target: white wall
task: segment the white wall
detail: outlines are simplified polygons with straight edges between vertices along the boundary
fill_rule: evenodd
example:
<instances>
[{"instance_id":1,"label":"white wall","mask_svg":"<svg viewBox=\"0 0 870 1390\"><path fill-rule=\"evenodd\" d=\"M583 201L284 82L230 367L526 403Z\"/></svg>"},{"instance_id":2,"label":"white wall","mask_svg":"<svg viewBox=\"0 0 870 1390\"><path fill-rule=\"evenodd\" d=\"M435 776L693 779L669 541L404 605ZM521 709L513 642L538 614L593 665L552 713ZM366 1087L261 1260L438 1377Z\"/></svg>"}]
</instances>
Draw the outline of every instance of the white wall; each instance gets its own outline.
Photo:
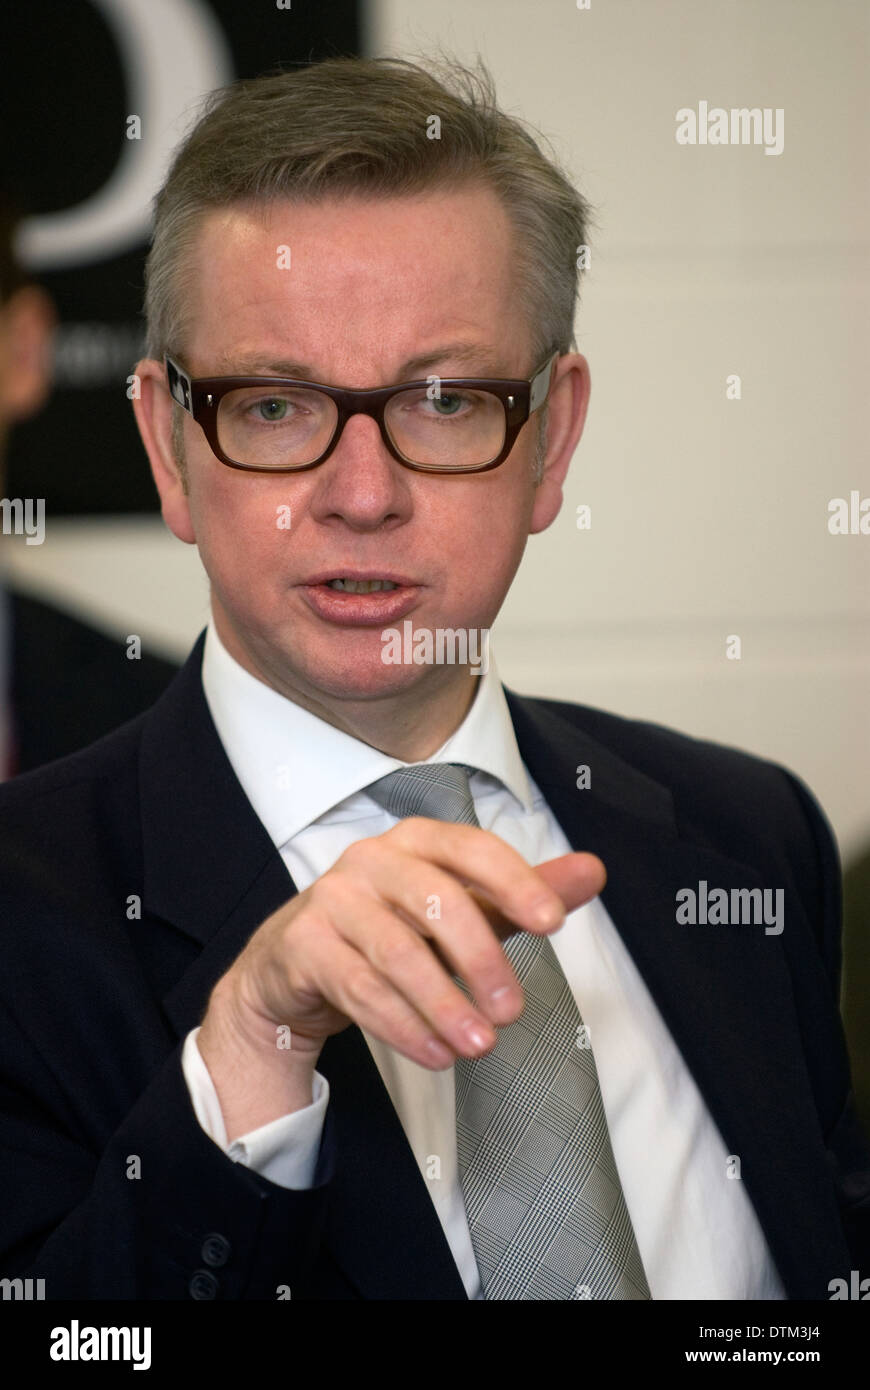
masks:
<instances>
[{"instance_id":1,"label":"white wall","mask_svg":"<svg viewBox=\"0 0 870 1390\"><path fill-rule=\"evenodd\" d=\"M590 361L594 389L587 427L574 463L563 514L551 531L533 540L497 628L494 650L504 679L516 689L592 703L744 747L786 763L807 779L828 811L847 857L870 836L870 536L830 536L828 499L870 489L865 433L870 359L868 284L870 119L865 99L870 42L870 9L864 0L731 0L593 0L588 12L562 0L381 0L371 9L368 51L413 56L441 45L466 60L479 50L494 73L503 105L543 129L598 210L599 224L577 324L578 345ZM27 581L88 609L119 632L137 632L182 655L206 618L206 587L195 555L152 522L52 523L44 547L10 546L12 565ZM675 141L675 112L704 100L712 106L783 108L785 145L779 157L752 146L681 147ZM577 531L574 511L581 502L592 506L592 530ZM725 400L728 373L742 376L742 400ZM725 638L742 637L742 660L726 660Z\"/></svg>"}]
</instances>

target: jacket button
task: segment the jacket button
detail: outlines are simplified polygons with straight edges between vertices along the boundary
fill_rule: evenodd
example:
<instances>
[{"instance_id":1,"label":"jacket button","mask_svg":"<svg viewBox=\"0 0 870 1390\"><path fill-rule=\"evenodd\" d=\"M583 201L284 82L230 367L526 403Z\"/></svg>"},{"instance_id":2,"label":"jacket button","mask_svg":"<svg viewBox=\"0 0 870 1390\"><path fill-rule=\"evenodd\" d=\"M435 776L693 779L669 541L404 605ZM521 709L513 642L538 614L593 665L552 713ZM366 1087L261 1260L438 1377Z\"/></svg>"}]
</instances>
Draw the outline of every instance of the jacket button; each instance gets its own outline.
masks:
<instances>
[{"instance_id":1,"label":"jacket button","mask_svg":"<svg viewBox=\"0 0 870 1390\"><path fill-rule=\"evenodd\" d=\"M216 1297L219 1287L217 1279L208 1270L196 1270L190 1281L189 1288L190 1296L196 1300L212 1300Z\"/></svg>"},{"instance_id":2,"label":"jacket button","mask_svg":"<svg viewBox=\"0 0 870 1390\"><path fill-rule=\"evenodd\" d=\"M201 1257L206 1264L214 1268L218 1268L226 1264L231 1252L230 1242L220 1234L213 1233L205 1237L201 1252Z\"/></svg>"}]
</instances>

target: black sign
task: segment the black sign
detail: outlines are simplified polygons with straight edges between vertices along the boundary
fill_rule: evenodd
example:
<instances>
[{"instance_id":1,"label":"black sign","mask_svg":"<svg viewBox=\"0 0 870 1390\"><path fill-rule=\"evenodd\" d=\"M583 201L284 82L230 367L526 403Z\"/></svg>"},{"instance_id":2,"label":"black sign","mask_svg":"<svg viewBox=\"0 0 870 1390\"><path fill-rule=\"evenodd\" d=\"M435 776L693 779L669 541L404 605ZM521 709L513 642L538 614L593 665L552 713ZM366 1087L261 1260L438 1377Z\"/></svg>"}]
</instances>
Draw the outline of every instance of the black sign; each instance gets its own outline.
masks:
<instances>
[{"instance_id":1,"label":"black sign","mask_svg":"<svg viewBox=\"0 0 870 1390\"><path fill-rule=\"evenodd\" d=\"M175 122L182 133L199 96L232 80L360 50L357 0L83 0L41 0L41 4L0 6L0 174L15 202L30 214L23 242L31 268L56 302L60 320L55 352L56 390L42 414L16 428L10 437L6 489L9 496L42 496L51 515L156 511L156 494L136 429L126 383L143 346L143 264L148 241L150 202L165 172L169 129ZM155 129L168 134L155 141Z\"/></svg>"}]
</instances>

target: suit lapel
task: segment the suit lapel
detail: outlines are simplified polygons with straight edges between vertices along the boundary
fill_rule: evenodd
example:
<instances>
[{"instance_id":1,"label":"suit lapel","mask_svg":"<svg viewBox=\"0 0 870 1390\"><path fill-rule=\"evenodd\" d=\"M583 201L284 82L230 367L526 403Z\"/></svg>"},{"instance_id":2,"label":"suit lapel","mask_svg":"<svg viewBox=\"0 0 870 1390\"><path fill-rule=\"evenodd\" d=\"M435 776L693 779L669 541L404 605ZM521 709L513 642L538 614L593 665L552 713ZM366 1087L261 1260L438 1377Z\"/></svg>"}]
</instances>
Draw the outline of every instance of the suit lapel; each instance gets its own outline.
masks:
<instances>
[{"instance_id":1,"label":"suit lapel","mask_svg":"<svg viewBox=\"0 0 870 1390\"><path fill-rule=\"evenodd\" d=\"M336 1137L342 1159L331 1196L328 1236L335 1258L366 1298L384 1300L466 1300L467 1296L422 1175L361 1031L354 1026L327 1040L317 1068L328 1078L335 1111Z\"/></svg>"},{"instance_id":2,"label":"suit lapel","mask_svg":"<svg viewBox=\"0 0 870 1390\"><path fill-rule=\"evenodd\" d=\"M212 989L262 922L298 891L236 777L220 742L204 696L200 674L203 643L201 636L181 672L147 718L143 734L140 764L144 870L143 909L147 915L165 920L200 944L200 954L163 999L164 1011L179 1040L200 1023ZM339 1163L331 1185L328 1236L332 1256L366 1299L465 1299L465 1292L423 1179L382 1079L360 1030L353 1026L327 1041L317 1067L329 1081Z\"/></svg>"},{"instance_id":3,"label":"suit lapel","mask_svg":"<svg viewBox=\"0 0 870 1390\"><path fill-rule=\"evenodd\" d=\"M763 926L686 925L676 922L677 891L706 881L710 888L767 888L755 869L678 836L670 791L616 757L567 720L539 703L507 694L522 757L574 848L598 853L609 872L603 902L644 979L732 1155L740 1158L741 1175L790 1298L827 1298L830 1272L850 1265L828 1172L815 1103L806 1069L799 1064L802 1052L787 964L777 936L765 934ZM591 788L577 790L574 770L584 763L591 768ZM804 909L793 893L786 893L786 919Z\"/></svg>"}]
</instances>

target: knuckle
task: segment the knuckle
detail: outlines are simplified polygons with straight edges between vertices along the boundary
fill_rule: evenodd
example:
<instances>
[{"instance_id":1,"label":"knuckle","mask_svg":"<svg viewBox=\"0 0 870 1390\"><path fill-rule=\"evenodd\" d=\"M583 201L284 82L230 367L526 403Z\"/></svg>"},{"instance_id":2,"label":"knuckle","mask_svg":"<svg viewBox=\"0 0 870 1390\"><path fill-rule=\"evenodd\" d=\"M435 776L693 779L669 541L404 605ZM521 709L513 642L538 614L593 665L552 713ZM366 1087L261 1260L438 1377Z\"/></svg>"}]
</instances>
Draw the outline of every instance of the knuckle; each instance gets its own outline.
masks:
<instances>
[{"instance_id":1,"label":"knuckle","mask_svg":"<svg viewBox=\"0 0 870 1390\"><path fill-rule=\"evenodd\" d=\"M472 926L477 919L477 906L468 889L448 875L440 883L438 891L441 900L442 920L455 921Z\"/></svg>"},{"instance_id":2,"label":"knuckle","mask_svg":"<svg viewBox=\"0 0 870 1390\"><path fill-rule=\"evenodd\" d=\"M479 952L474 955L467 966L469 974L477 980L492 982L515 983L516 979L515 975L502 948L496 942L492 951Z\"/></svg>"},{"instance_id":3,"label":"knuckle","mask_svg":"<svg viewBox=\"0 0 870 1390\"><path fill-rule=\"evenodd\" d=\"M356 903L359 899L359 884L352 878L340 871L336 872L335 867L320 878L315 885L316 892L313 896L312 905L316 907L316 912L309 914L309 920L330 920L332 915Z\"/></svg>"},{"instance_id":4,"label":"knuckle","mask_svg":"<svg viewBox=\"0 0 870 1390\"><path fill-rule=\"evenodd\" d=\"M279 955L286 960L296 959L306 950L309 940L312 936L316 937L318 933L325 925L326 918L321 909L321 904L312 899L300 913L293 919L284 923L277 935L277 950Z\"/></svg>"},{"instance_id":5,"label":"knuckle","mask_svg":"<svg viewBox=\"0 0 870 1390\"><path fill-rule=\"evenodd\" d=\"M378 968L386 972L401 969L417 962L419 958L418 944L408 932L395 932L382 936L372 944L372 957Z\"/></svg>"},{"instance_id":6,"label":"knuckle","mask_svg":"<svg viewBox=\"0 0 870 1390\"><path fill-rule=\"evenodd\" d=\"M328 959L331 940L331 924L327 915L311 910L299 918L292 928L288 926L281 939L278 951L272 954L273 968L281 972L291 988L307 994L311 992L315 976L323 975L324 956Z\"/></svg>"},{"instance_id":7,"label":"knuckle","mask_svg":"<svg viewBox=\"0 0 870 1390\"><path fill-rule=\"evenodd\" d=\"M349 1001L355 1008L364 1010L373 1008L379 1005L383 998L383 987L371 971L358 968L345 978L344 985L345 992Z\"/></svg>"},{"instance_id":8,"label":"knuckle","mask_svg":"<svg viewBox=\"0 0 870 1390\"><path fill-rule=\"evenodd\" d=\"M408 1055L415 1051L425 1040L430 1035L431 1031L427 1026L409 1014L397 1021L395 1028L396 1045L398 1050Z\"/></svg>"},{"instance_id":9,"label":"knuckle","mask_svg":"<svg viewBox=\"0 0 870 1390\"><path fill-rule=\"evenodd\" d=\"M366 863L371 855L371 846L375 837L370 837L355 841L345 848L333 868L333 876L336 870L343 867L354 869ZM324 878L330 877L328 873Z\"/></svg>"},{"instance_id":10,"label":"knuckle","mask_svg":"<svg viewBox=\"0 0 870 1390\"><path fill-rule=\"evenodd\" d=\"M418 843L429 831L431 824L426 818L419 816L412 816L401 818L386 834L391 837L397 842L410 845Z\"/></svg>"},{"instance_id":11,"label":"knuckle","mask_svg":"<svg viewBox=\"0 0 870 1390\"><path fill-rule=\"evenodd\" d=\"M465 950L487 957L491 960L496 959L500 949L494 930L482 907L465 887L454 882L447 882L441 895L441 921L446 933L445 938L461 944Z\"/></svg>"},{"instance_id":12,"label":"knuckle","mask_svg":"<svg viewBox=\"0 0 870 1390\"><path fill-rule=\"evenodd\" d=\"M382 866L387 848L383 842L391 832L386 832L382 835L366 837L356 841L346 848L330 870L323 877L323 882L328 882L330 887L339 886L344 889L351 887L354 881L371 882L375 876L383 873Z\"/></svg>"},{"instance_id":13,"label":"knuckle","mask_svg":"<svg viewBox=\"0 0 870 1390\"><path fill-rule=\"evenodd\" d=\"M358 858L356 862L344 866L338 862L318 879L309 891L312 895L306 916L309 922L320 928L326 925L338 925L341 921L357 914L362 903L371 893L370 875L363 860Z\"/></svg>"},{"instance_id":14,"label":"knuckle","mask_svg":"<svg viewBox=\"0 0 870 1390\"><path fill-rule=\"evenodd\" d=\"M291 960L286 964L285 977L288 991L292 997L303 999L319 995L320 993L302 961Z\"/></svg>"}]
</instances>

